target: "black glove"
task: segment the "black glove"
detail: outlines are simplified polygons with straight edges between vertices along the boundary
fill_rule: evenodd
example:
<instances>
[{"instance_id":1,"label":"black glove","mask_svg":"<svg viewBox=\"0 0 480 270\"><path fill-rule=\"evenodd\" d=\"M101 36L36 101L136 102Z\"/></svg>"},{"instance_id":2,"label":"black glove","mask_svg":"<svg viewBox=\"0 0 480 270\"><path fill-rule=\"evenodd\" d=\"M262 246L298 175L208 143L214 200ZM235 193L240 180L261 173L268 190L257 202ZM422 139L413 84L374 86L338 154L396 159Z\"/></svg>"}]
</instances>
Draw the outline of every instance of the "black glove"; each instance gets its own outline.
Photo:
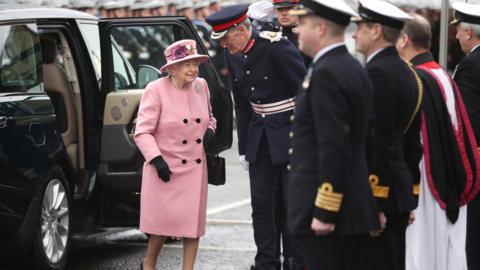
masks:
<instances>
[{"instance_id":1,"label":"black glove","mask_svg":"<svg viewBox=\"0 0 480 270\"><path fill-rule=\"evenodd\" d=\"M205 148L209 148L213 146L213 143L215 139L215 132L210 128L208 128L205 133L203 139L204 146Z\"/></svg>"},{"instance_id":2,"label":"black glove","mask_svg":"<svg viewBox=\"0 0 480 270\"><path fill-rule=\"evenodd\" d=\"M169 168L168 165L161 156L158 156L151 160L153 161L149 162L154 165L157 171L157 173L160 179L165 182L165 183L170 181L170 176L172 173Z\"/></svg>"}]
</instances>

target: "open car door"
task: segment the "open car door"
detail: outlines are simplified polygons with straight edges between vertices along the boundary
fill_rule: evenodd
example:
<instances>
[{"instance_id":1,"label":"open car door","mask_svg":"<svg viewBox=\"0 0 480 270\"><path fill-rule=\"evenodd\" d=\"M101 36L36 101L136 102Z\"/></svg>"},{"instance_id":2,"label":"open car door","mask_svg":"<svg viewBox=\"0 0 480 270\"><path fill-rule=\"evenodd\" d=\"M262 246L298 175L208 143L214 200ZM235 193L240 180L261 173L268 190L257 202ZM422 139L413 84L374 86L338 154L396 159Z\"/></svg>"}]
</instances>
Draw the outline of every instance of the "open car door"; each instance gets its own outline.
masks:
<instances>
[{"instance_id":1,"label":"open car door","mask_svg":"<svg viewBox=\"0 0 480 270\"><path fill-rule=\"evenodd\" d=\"M163 53L165 48L174 42L183 39L191 39L196 40L199 53L208 54L198 35L189 21L183 17L157 17L155 18L101 19L99 23L101 44L102 68L101 90L105 97L105 101L99 170L98 174L103 184L102 199L102 223L106 226L137 226L139 218L140 195L142 172L144 160L133 139L136 117L144 87L149 82L166 75L157 70L166 62ZM230 91L223 86L211 60L200 66L200 77L204 78L208 83L210 90L213 113L217 120L216 144L209 152L218 153L231 147L232 139L232 115L233 109Z\"/></svg>"}]
</instances>

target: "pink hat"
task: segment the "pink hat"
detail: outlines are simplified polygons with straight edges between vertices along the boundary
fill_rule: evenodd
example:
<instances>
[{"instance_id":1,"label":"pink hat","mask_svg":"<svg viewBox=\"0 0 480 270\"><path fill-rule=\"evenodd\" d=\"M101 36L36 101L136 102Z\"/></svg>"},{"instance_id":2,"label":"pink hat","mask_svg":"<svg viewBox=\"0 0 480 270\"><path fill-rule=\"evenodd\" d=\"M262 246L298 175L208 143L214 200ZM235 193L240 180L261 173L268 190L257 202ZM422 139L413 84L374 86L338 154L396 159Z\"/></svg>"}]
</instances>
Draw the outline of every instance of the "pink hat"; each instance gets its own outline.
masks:
<instances>
[{"instance_id":1,"label":"pink hat","mask_svg":"<svg viewBox=\"0 0 480 270\"><path fill-rule=\"evenodd\" d=\"M174 43L167 47L164 52L167 62L165 65L160 68L160 71L163 72L169 67L177 63L190 60L197 59L200 63L204 62L208 60L209 56L203 55L197 53L196 44L195 40L188 39L184 39L186 40L181 40Z\"/></svg>"}]
</instances>

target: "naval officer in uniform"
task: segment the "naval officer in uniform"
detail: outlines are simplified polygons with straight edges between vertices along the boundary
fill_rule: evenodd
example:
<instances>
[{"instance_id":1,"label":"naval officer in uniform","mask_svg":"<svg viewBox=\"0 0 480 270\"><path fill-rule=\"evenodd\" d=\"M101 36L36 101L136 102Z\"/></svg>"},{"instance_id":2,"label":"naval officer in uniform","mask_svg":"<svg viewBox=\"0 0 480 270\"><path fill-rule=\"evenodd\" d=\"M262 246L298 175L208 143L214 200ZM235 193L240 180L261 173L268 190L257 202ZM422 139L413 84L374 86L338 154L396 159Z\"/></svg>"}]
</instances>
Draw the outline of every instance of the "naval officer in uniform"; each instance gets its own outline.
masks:
<instances>
[{"instance_id":1,"label":"naval officer in uniform","mask_svg":"<svg viewBox=\"0 0 480 270\"><path fill-rule=\"evenodd\" d=\"M381 221L386 226L383 232L378 236L369 240L364 250L366 256L372 264L369 269L405 269L405 232L409 223L410 213L418 205L414 191L414 183L418 183L420 178L419 163L422 156L422 147L420 139L420 119L417 115L422 99L422 86L420 80L411 66L401 59L394 45L397 41L405 22L413 18L389 2L374 0L359 0L359 17L354 19L359 25L353 35L356 41L357 50L368 58L366 67L374 88L374 103L375 117L372 140L369 144L369 179L371 183L373 193L377 200L378 209Z\"/></svg>"},{"instance_id":2,"label":"naval officer in uniform","mask_svg":"<svg viewBox=\"0 0 480 270\"><path fill-rule=\"evenodd\" d=\"M299 33L299 46L301 51L313 58L313 64L309 69L298 95L291 136L291 155L288 204L288 226L309 269L316 270L347 270L356 269L362 262L360 248L371 232L380 229L377 208L368 179L366 148L367 137L373 113L373 89L367 73L360 63L350 55L344 42L345 28L356 14L343 0L301 0L299 9L291 12L300 16Z\"/></svg>"},{"instance_id":3,"label":"naval officer in uniform","mask_svg":"<svg viewBox=\"0 0 480 270\"><path fill-rule=\"evenodd\" d=\"M453 76L454 80L457 84L463 98L477 142L477 147L480 140L480 41L480 5L456 2L451 4L455 12L455 19L454 23L457 24L457 32L456 37L459 41L462 51L467 55L460 62L455 71ZM480 249L480 199L477 195L467 206L467 241L466 245L467 255L467 260L469 269L480 269L480 256L478 256Z\"/></svg>"},{"instance_id":4,"label":"naval officer in uniform","mask_svg":"<svg viewBox=\"0 0 480 270\"><path fill-rule=\"evenodd\" d=\"M287 237L286 226L282 226L283 209L278 209L286 193L289 134L291 127L289 119L295 107L297 91L306 72L302 57L294 45L282 37L281 32L258 32L252 28L247 15L248 6L234 5L225 8L205 19L213 27L212 38L218 40L220 45L226 49L226 58L232 80L239 144L239 152L242 163L249 172L251 189L253 229L257 251L254 269L279 269L280 243L280 232ZM283 242L285 269L295 268L297 265L289 265L295 254L288 240Z\"/></svg>"},{"instance_id":5,"label":"naval officer in uniform","mask_svg":"<svg viewBox=\"0 0 480 270\"><path fill-rule=\"evenodd\" d=\"M299 0L273 0L273 5L275 9L276 19L279 26L279 29L286 38L291 42L298 48L298 35L295 31L299 21L298 16L290 14L289 11L295 8L299 4ZM312 60L311 58L302 53L302 57L304 58L305 64L308 68Z\"/></svg>"}]
</instances>

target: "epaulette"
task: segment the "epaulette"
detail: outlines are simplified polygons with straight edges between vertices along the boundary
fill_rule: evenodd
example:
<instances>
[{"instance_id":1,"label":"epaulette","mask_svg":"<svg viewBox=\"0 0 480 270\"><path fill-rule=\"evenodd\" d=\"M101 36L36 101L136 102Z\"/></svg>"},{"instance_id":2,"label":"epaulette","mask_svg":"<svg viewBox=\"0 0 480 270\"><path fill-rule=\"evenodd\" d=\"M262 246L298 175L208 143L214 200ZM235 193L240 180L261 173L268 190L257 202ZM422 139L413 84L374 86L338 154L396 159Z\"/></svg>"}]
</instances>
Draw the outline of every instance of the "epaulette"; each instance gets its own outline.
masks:
<instances>
[{"instance_id":1,"label":"epaulette","mask_svg":"<svg viewBox=\"0 0 480 270\"><path fill-rule=\"evenodd\" d=\"M271 43L280 41L282 38L282 32L264 31L263 31L259 33L259 37L269 40Z\"/></svg>"}]
</instances>

